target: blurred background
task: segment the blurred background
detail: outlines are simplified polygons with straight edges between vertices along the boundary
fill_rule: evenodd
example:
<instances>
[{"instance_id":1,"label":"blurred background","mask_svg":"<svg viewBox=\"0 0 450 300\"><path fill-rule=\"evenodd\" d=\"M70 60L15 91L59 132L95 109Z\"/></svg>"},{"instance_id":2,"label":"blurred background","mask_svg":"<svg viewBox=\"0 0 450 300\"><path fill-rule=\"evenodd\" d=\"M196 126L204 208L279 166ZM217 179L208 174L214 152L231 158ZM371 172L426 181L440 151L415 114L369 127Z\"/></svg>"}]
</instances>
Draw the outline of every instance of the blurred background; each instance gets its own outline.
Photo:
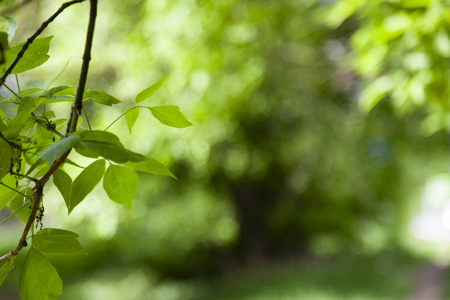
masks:
<instances>
[{"instance_id":1,"label":"blurred background","mask_svg":"<svg viewBox=\"0 0 450 300\"><path fill-rule=\"evenodd\" d=\"M94 129L103 129L132 104L137 93L167 75L163 86L146 105L177 104L194 126L183 129L166 128L143 110L131 136L122 119L111 128L129 148L166 163L179 180L140 173L141 183L131 211L108 200L100 186L68 216L64 201L56 189L50 186L45 192L45 226L76 231L89 256L50 256L64 282L63 300L114 299L118 300L233 299L450 299L449 279L444 271L450 260L449 98L450 94L450 2L445 0L181 0L101 0L87 88L105 91L124 103L107 109L86 101L86 108ZM34 78L50 81L69 63L55 85L77 85L88 15L88 2L69 7L41 36L53 36L48 63L19 77L21 85ZM3 1L3 9L20 24L12 45L26 40L64 1L39 0L14 7L19 1ZM0 227L0 251L6 253L16 244L24 225L18 218ZM0 289L0 299L17 299L18 272L13 272ZM54 104L59 117L67 117L68 105ZM85 166L90 161L71 153L71 159ZM73 177L78 170L67 169Z\"/></svg>"}]
</instances>

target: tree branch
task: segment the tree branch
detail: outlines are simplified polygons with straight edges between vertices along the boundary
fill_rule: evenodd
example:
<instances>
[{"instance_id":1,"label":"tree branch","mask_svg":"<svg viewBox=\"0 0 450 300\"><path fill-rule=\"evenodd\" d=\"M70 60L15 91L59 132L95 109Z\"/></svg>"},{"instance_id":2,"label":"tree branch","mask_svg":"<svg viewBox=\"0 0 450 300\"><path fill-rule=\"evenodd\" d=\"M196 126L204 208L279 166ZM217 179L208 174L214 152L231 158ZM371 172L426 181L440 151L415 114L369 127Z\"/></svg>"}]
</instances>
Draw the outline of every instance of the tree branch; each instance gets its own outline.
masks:
<instances>
[{"instance_id":1,"label":"tree branch","mask_svg":"<svg viewBox=\"0 0 450 300\"><path fill-rule=\"evenodd\" d=\"M62 5L49 19L42 23L38 30L29 38L27 40L24 44L14 60L11 64L6 70L3 75L0 79L0 88L4 83L5 81L7 76L10 75L13 69L21 59L31 43L35 40L52 21L63 11L68 7L74 4L79 3L84 1L86 0L74 0L62 4Z\"/></svg>"},{"instance_id":2,"label":"tree branch","mask_svg":"<svg viewBox=\"0 0 450 300\"><path fill-rule=\"evenodd\" d=\"M66 136L76 131L77 122L80 115L81 117L82 107L82 103L87 77L89 65L91 58L91 51L92 47L96 16L97 16L97 0L90 0L90 11L89 22L88 26L85 47L83 57L83 61L81 69L79 81L75 97L75 100L72 106L72 111L70 116L70 120L66 132Z\"/></svg>"}]
</instances>

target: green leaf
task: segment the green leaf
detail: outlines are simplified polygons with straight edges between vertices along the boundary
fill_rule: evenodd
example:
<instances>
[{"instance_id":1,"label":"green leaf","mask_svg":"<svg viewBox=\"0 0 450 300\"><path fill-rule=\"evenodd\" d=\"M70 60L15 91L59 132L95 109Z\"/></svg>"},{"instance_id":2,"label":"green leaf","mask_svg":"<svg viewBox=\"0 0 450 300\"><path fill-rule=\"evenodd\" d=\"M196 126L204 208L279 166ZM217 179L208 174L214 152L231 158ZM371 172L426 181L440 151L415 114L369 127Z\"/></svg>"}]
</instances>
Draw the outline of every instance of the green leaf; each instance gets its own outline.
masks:
<instances>
[{"instance_id":1,"label":"green leaf","mask_svg":"<svg viewBox=\"0 0 450 300\"><path fill-rule=\"evenodd\" d=\"M39 97L43 97L47 99L52 98L58 93L62 91L66 90L70 88L70 86L59 86L54 88L53 88L46 91L42 93Z\"/></svg>"},{"instance_id":2,"label":"green leaf","mask_svg":"<svg viewBox=\"0 0 450 300\"><path fill-rule=\"evenodd\" d=\"M162 124L173 127L178 128L184 128L192 125L180 111L179 107L174 105L164 105L166 106L161 106L145 107L150 109L154 117L158 119Z\"/></svg>"},{"instance_id":3,"label":"green leaf","mask_svg":"<svg viewBox=\"0 0 450 300\"><path fill-rule=\"evenodd\" d=\"M80 254L87 255L87 252L83 249L81 245L77 239L79 236L73 232L60 229L49 228L45 228L36 233L33 237L33 244L36 248L38 250L44 253L55 254Z\"/></svg>"},{"instance_id":4,"label":"green leaf","mask_svg":"<svg viewBox=\"0 0 450 300\"><path fill-rule=\"evenodd\" d=\"M0 181L7 173L8 175L8 170L10 169L11 159L11 148L7 142L0 138Z\"/></svg>"},{"instance_id":5,"label":"green leaf","mask_svg":"<svg viewBox=\"0 0 450 300\"><path fill-rule=\"evenodd\" d=\"M30 97L24 97L20 99L20 101L15 118L11 120L10 125L9 123L10 126L15 125L20 125L26 123L32 116L31 117L31 112L35 109L34 104L34 99Z\"/></svg>"},{"instance_id":6,"label":"green leaf","mask_svg":"<svg viewBox=\"0 0 450 300\"><path fill-rule=\"evenodd\" d=\"M85 90L83 99L91 99L96 102L103 105L111 106L115 104L121 103L121 101L114 97L106 93L98 91L92 90Z\"/></svg>"},{"instance_id":7,"label":"green leaf","mask_svg":"<svg viewBox=\"0 0 450 300\"><path fill-rule=\"evenodd\" d=\"M42 253L33 247L31 247L25 259L19 282L19 295L21 300L57 300L57 296L61 295L63 284L61 279L55 269Z\"/></svg>"},{"instance_id":8,"label":"green leaf","mask_svg":"<svg viewBox=\"0 0 450 300\"><path fill-rule=\"evenodd\" d=\"M32 89L27 89L23 90L19 93L17 93L17 95L22 97L23 96L29 95L39 91L42 91L42 89L38 88L30 88ZM15 95L14 96L15 98Z\"/></svg>"},{"instance_id":9,"label":"green leaf","mask_svg":"<svg viewBox=\"0 0 450 300\"><path fill-rule=\"evenodd\" d=\"M136 103L140 103L149 98L161 87L165 79L165 76L163 79L155 83L149 87L143 90L138 94L137 95L135 99Z\"/></svg>"},{"instance_id":10,"label":"green leaf","mask_svg":"<svg viewBox=\"0 0 450 300\"><path fill-rule=\"evenodd\" d=\"M30 175L37 167L45 163L45 161L41 159L37 159L33 165L32 164L30 168L27 172L26 175Z\"/></svg>"},{"instance_id":11,"label":"green leaf","mask_svg":"<svg viewBox=\"0 0 450 300\"><path fill-rule=\"evenodd\" d=\"M101 159L94 162L84 169L77 177L74 181L72 185L72 191L69 205L67 206L69 213L83 200L94 188L100 181L105 171L105 160Z\"/></svg>"},{"instance_id":12,"label":"green leaf","mask_svg":"<svg viewBox=\"0 0 450 300\"><path fill-rule=\"evenodd\" d=\"M9 258L9 259L3 262L0 267L0 287L4 281L10 273L12 267L13 267L15 260L15 258Z\"/></svg>"},{"instance_id":13,"label":"green leaf","mask_svg":"<svg viewBox=\"0 0 450 300\"><path fill-rule=\"evenodd\" d=\"M126 167L127 166L138 171L150 173L158 175L168 176L173 178L176 179L175 175L165 166L158 161L152 158L147 158L146 160L139 162L130 162L126 163Z\"/></svg>"},{"instance_id":14,"label":"green leaf","mask_svg":"<svg viewBox=\"0 0 450 300\"><path fill-rule=\"evenodd\" d=\"M73 147L74 147L79 143L80 139L81 138L77 135L72 135L64 139L62 139L54 143L43 151L38 157L47 161L49 166L53 164L59 157Z\"/></svg>"},{"instance_id":15,"label":"green leaf","mask_svg":"<svg viewBox=\"0 0 450 300\"><path fill-rule=\"evenodd\" d=\"M53 182L62 195L67 207L69 207L71 201L72 185L72 180L71 178L67 173L60 169L57 169L53 175Z\"/></svg>"},{"instance_id":16,"label":"green leaf","mask_svg":"<svg viewBox=\"0 0 450 300\"><path fill-rule=\"evenodd\" d=\"M26 125L20 124L16 124L18 125L14 125L7 127L9 128L3 131L2 132L6 139L10 140L14 140L19 136L20 132L25 126Z\"/></svg>"},{"instance_id":17,"label":"green leaf","mask_svg":"<svg viewBox=\"0 0 450 300\"><path fill-rule=\"evenodd\" d=\"M76 151L81 155L90 158L98 158L99 156L97 153L91 150L85 146L81 143L79 145L75 147Z\"/></svg>"},{"instance_id":18,"label":"green leaf","mask_svg":"<svg viewBox=\"0 0 450 300\"><path fill-rule=\"evenodd\" d=\"M52 36L47 37L34 40L15 67L14 68L11 74L18 74L37 67L41 65L47 61L50 56L46 54L49 50L49 46ZM21 43L11 48L6 54L6 61L5 66L9 66L14 60L22 47L24 43Z\"/></svg>"},{"instance_id":19,"label":"green leaf","mask_svg":"<svg viewBox=\"0 0 450 300\"><path fill-rule=\"evenodd\" d=\"M132 203L138 188L139 182L139 178L137 174L131 169L126 167L111 164L105 172L105 176L103 182L103 186L109 198L114 201L125 206L130 210L132 209Z\"/></svg>"},{"instance_id":20,"label":"green leaf","mask_svg":"<svg viewBox=\"0 0 450 300\"><path fill-rule=\"evenodd\" d=\"M84 131L80 131L73 133L80 136L83 140L97 142L103 142L110 143L114 144L123 148L122 144L117 136L109 132L103 131L90 131L86 130ZM80 154L87 157L93 158L97 158L100 154L92 150L87 147L82 143L81 143L76 147L76 151Z\"/></svg>"},{"instance_id":21,"label":"green leaf","mask_svg":"<svg viewBox=\"0 0 450 300\"><path fill-rule=\"evenodd\" d=\"M0 185L0 210L13 198L17 195L17 193L10 189L2 185ZM1 179L2 183L10 187L14 187L15 185L15 178L12 176L8 175Z\"/></svg>"},{"instance_id":22,"label":"green leaf","mask_svg":"<svg viewBox=\"0 0 450 300\"><path fill-rule=\"evenodd\" d=\"M119 138L114 134L106 131L94 130L92 131L88 130L84 130L82 131L78 131L73 134L74 135L78 135L81 137L82 141L95 141L112 143L120 146L123 147L123 144L121 143Z\"/></svg>"},{"instance_id":23,"label":"green leaf","mask_svg":"<svg viewBox=\"0 0 450 300\"><path fill-rule=\"evenodd\" d=\"M18 27L18 22L13 18L9 17L5 17L8 21L9 25L8 32L8 40L10 43L13 38Z\"/></svg>"},{"instance_id":24,"label":"green leaf","mask_svg":"<svg viewBox=\"0 0 450 300\"><path fill-rule=\"evenodd\" d=\"M27 81L25 85L26 87L31 89L32 88L43 89L45 86L45 81L41 79L39 79L35 80Z\"/></svg>"},{"instance_id":25,"label":"green leaf","mask_svg":"<svg viewBox=\"0 0 450 300\"><path fill-rule=\"evenodd\" d=\"M132 108L132 109L127 112L126 111L125 117L126 123L129 130L130 134L132 133L132 129L139 115L139 109L137 108Z\"/></svg>"},{"instance_id":26,"label":"green leaf","mask_svg":"<svg viewBox=\"0 0 450 300\"><path fill-rule=\"evenodd\" d=\"M85 146L89 149L95 152L101 156L105 158L113 161L117 163L124 163L128 161L141 161L146 159L146 157L142 155L126 149L117 145L112 143L92 141L82 141L81 144Z\"/></svg>"}]
</instances>

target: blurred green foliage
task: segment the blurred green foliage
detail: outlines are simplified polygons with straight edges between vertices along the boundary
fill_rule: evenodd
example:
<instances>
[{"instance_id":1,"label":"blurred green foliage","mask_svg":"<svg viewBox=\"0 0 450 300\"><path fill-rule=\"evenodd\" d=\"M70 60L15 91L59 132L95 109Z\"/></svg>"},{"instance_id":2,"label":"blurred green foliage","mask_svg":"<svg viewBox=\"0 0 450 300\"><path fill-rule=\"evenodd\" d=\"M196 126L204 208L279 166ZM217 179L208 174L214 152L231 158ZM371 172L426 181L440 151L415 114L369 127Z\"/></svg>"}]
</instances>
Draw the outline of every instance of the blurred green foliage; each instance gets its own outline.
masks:
<instances>
[{"instance_id":1,"label":"blurred green foliage","mask_svg":"<svg viewBox=\"0 0 450 300\"><path fill-rule=\"evenodd\" d=\"M450 10L448 1L410 0L382 1L367 1L341 0L328 13L328 22L336 27L351 16L359 20L359 27L351 37L351 45L353 50L351 58L352 67L368 82L362 92L360 105L364 109L370 109L385 97L390 98L397 111L403 114L418 106L427 109L428 116L422 125L423 133L430 134L447 126L448 112L449 84L450 74L448 69L450 53Z\"/></svg>"},{"instance_id":2,"label":"blurred green foliage","mask_svg":"<svg viewBox=\"0 0 450 300\"><path fill-rule=\"evenodd\" d=\"M148 154L168 164L178 180L145 175L131 213L103 202L100 190L68 218L58 213L45 221L75 228L91 256L67 268L62 275L82 283L82 273L117 271L120 266L131 267L130 278L138 282L148 268L165 275L184 277L196 274L209 274L244 263L260 262L310 251L323 255L350 252L369 255L407 245L410 216L419 205L421 186L431 175L448 171L447 119L449 90L449 9L445 1L355 1L282 0L278 1L197 0L129 1L100 1L100 11L88 88L104 90L125 102L142 89L166 76L164 84L151 101L153 105L177 103L194 126L180 132L160 126L149 118L138 119L131 136L124 126L116 128L121 139L136 151ZM54 36L47 65L57 73L73 55L68 67L59 80L76 82L78 69L79 45L83 39L83 5L56 21L47 33ZM58 5L50 1L40 1L17 13L22 38ZM121 113L120 104L116 116L86 105L94 127L102 130ZM43 67L29 73L49 81L52 76ZM56 209L65 207L61 198L49 201ZM33 10L33 20L27 19Z\"/></svg>"}]
</instances>

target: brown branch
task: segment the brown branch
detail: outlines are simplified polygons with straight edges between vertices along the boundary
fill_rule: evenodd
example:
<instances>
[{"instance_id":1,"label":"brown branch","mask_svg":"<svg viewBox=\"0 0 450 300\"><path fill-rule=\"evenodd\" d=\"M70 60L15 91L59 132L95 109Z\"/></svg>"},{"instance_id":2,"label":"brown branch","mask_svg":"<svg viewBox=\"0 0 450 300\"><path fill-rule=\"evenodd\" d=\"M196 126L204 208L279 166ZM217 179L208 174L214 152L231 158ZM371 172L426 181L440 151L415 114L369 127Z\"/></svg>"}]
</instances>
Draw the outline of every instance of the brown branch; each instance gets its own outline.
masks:
<instances>
[{"instance_id":1,"label":"brown branch","mask_svg":"<svg viewBox=\"0 0 450 300\"><path fill-rule=\"evenodd\" d=\"M68 7L74 4L79 3L84 1L86 0L74 0L62 4L62 5L49 19L42 23L38 30L29 38L27 40L24 44L14 60L11 64L6 70L3 75L0 79L0 86L2 86L5 82L7 76L10 75L13 69L21 59L31 43L35 40L52 21L63 11Z\"/></svg>"},{"instance_id":2,"label":"brown branch","mask_svg":"<svg viewBox=\"0 0 450 300\"><path fill-rule=\"evenodd\" d=\"M87 77L89 65L91 58L91 51L92 47L96 16L97 16L97 0L90 0L90 11L89 22L88 26L85 47L83 57L83 61L81 69L79 81L75 97L75 100L72 106L72 110L69 123L67 129L66 136L76 131L77 122L80 115L81 117L82 107L82 103Z\"/></svg>"},{"instance_id":3,"label":"brown branch","mask_svg":"<svg viewBox=\"0 0 450 300\"><path fill-rule=\"evenodd\" d=\"M90 53L92 48L93 35L95 26L95 21L97 13L97 0L90 0L90 14L85 48L77 92L74 103L72 106L72 111L66 136L67 136L71 133L75 132L78 118L81 113L82 105L82 100L87 77L88 68L91 57ZM35 190L36 190L30 215L18 244L11 252L0 257L0 262L8 259L18 254L22 248L27 246L26 238L33 223L36 217L37 212L43 196L43 188L55 171L63 164L72 150L70 149L60 157L35 185ZM72 3L81 2L82 1L79 0L66 3Z\"/></svg>"}]
</instances>

